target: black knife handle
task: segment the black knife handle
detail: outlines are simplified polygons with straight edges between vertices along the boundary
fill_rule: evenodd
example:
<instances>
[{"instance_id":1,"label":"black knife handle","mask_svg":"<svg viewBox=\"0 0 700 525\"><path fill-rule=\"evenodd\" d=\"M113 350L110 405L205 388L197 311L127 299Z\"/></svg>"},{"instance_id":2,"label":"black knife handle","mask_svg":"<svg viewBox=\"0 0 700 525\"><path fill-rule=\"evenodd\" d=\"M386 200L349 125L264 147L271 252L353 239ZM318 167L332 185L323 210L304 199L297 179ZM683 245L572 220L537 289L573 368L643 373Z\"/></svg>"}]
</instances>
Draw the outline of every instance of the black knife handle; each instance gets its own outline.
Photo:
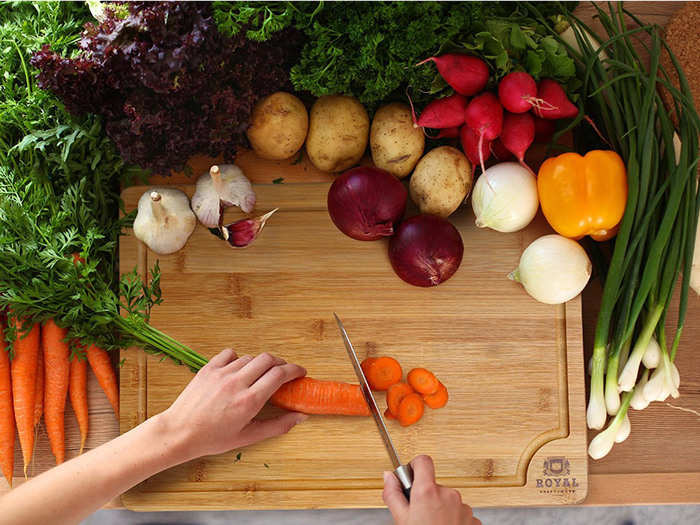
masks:
<instances>
[{"instance_id":1,"label":"black knife handle","mask_svg":"<svg viewBox=\"0 0 700 525\"><path fill-rule=\"evenodd\" d=\"M394 473L397 478L401 484L403 493L409 503L410 501L410 497L411 489L413 481L413 471L410 465L401 465L395 469Z\"/></svg>"},{"instance_id":2,"label":"black knife handle","mask_svg":"<svg viewBox=\"0 0 700 525\"><path fill-rule=\"evenodd\" d=\"M402 488L403 493L407 501L410 502L411 487L407 488Z\"/></svg>"}]
</instances>

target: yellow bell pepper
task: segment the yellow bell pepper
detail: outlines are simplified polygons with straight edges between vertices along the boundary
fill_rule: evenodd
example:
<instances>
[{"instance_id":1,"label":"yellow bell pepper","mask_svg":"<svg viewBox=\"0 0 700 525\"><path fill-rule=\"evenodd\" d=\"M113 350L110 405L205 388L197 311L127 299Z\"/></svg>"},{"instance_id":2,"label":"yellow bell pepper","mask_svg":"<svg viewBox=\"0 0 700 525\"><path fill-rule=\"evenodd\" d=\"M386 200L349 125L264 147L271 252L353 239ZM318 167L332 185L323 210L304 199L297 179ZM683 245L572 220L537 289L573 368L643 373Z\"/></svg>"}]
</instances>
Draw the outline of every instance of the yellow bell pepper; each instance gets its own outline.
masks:
<instances>
[{"instance_id":1,"label":"yellow bell pepper","mask_svg":"<svg viewBox=\"0 0 700 525\"><path fill-rule=\"evenodd\" d=\"M610 239L617 233L617 227L623 216L626 204L628 187L625 166L620 156L613 151L593 150L582 156L576 153L566 153L546 160L539 169L537 182L539 198L544 215L554 230L563 236L574 239L579 239L587 235L598 241Z\"/></svg>"}]
</instances>

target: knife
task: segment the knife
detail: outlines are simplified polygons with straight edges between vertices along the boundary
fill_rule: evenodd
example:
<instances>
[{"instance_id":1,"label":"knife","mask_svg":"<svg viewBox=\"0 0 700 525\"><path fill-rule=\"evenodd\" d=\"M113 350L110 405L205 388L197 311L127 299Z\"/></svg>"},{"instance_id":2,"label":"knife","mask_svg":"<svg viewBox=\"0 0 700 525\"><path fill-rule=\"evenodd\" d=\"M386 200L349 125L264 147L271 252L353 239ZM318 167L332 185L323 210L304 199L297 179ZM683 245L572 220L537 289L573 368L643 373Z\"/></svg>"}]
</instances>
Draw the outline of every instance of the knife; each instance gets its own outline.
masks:
<instances>
[{"instance_id":1,"label":"knife","mask_svg":"<svg viewBox=\"0 0 700 525\"><path fill-rule=\"evenodd\" d=\"M406 499L410 501L410 494L413 481L413 472L410 464L402 464L390 437L387 430L385 423L377 405L360 364L353 346L343 325L336 313L334 313L338 326L351 362L360 383L360 388L365 399L368 405L386 449L394 468L394 473L402 486L403 493Z\"/></svg>"}]
</instances>

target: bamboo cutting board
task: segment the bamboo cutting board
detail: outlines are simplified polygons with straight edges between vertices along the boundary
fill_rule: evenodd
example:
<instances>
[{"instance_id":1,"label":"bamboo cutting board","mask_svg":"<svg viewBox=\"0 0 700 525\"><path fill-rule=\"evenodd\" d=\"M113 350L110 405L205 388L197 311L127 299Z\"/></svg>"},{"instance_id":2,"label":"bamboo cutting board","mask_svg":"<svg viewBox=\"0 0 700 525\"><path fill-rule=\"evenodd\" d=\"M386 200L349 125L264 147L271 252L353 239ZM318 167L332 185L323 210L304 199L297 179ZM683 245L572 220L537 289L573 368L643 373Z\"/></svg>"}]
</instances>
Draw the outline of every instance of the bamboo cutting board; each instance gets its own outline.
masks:
<instances>
[{"instance_id":1,"label":"bamboo cutting board","mask_svg":"<svg viewBox=\"0 0 700 525\"><path fill-rule=\"evenodd\" d=\"M431 369L447 386L451 398L444 409L427 411L419 424L404 429L394 421L387 423L400 456L406 460L423 453L434 457L439 482L459 489L472 506L550 505L582 502L587 492L587 474L581 310L580 298L559 306L538 304L506 277L529 242L549 231L541 216L526 231L509 235L476 228L468 206L451 218L464 237L464 263L452 279L433 289L410 287L394 275L387 256L387 241L363 242L347 238L333 226L326 209L327 183L256 185L258 213L279 207L256 242L246 250L233 250L199 224L184 250L173 255L156 257L130 234L120 241L120 264L125 272L137 267L142 274L158 260L162 274L163 304L153 309L152 324L209 357L230 345L241 355L268 351L306 367L311 377L357 382L331 314L337 310L361 358L390 354L399 360L405 372L420 365ZM382 471L392 469L372 419L316 415L286 435L237 451L196 460L156 475L122 496L126 507L137 510L381 507ZM193 376L188 369L135 349L123 352L121 375L121 433L167 408ZM146 187L131 187L122 194L127 210L132 210ZM376 394L381 409L386 406L383 392ZM228 209L226 221L242 216ZM179 186L191 196L192 186Z\"/></svg>"}]
</instances>

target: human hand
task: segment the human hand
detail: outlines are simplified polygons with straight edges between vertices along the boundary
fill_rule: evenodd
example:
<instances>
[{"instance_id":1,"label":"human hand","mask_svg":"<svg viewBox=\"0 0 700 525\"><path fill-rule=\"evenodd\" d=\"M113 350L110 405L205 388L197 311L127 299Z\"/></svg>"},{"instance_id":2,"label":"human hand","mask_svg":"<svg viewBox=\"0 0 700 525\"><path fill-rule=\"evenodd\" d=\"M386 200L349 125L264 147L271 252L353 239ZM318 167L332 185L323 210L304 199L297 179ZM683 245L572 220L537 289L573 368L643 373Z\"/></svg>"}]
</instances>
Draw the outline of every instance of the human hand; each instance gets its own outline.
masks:
<instances>
[{"instance_id":1,"label":"human hand","mask_svg":"<svg viewBox=\"0 0 700 525\"><path fill-rule=\"evenodd\" d=\"M474 517L471 508L467 505L462 503L461 496L457 490L438 485L435 480L435 473L433 461L429 456L421 455L410 461L414 474L410 503L405 499L400 482L392 472L384 472L384 484L383 499L390 511L397 525L422 525L428 523L439 523L443 525L481 525L480 520Z\"/></svg>"},{"instance_id":2,"label":"human hand","mask_svg":"<svg viewBox=\"0 0 700 525\"><path fill-rule=\"evenodd\" d=\"M298 365L290 364L265 352L255 357L247 356L238 357L232 349L225 349L200 370L170 407L158 416L165 425L165 431L173 437L173 446L178 449L178 459L185 461L206 455L218 454L288 432L292 427L308 418L303 414L292 412L267 420L258 420L254 418L272 395L282 384L306 374L306 370Z\"/></svg>"}]
</instances>

